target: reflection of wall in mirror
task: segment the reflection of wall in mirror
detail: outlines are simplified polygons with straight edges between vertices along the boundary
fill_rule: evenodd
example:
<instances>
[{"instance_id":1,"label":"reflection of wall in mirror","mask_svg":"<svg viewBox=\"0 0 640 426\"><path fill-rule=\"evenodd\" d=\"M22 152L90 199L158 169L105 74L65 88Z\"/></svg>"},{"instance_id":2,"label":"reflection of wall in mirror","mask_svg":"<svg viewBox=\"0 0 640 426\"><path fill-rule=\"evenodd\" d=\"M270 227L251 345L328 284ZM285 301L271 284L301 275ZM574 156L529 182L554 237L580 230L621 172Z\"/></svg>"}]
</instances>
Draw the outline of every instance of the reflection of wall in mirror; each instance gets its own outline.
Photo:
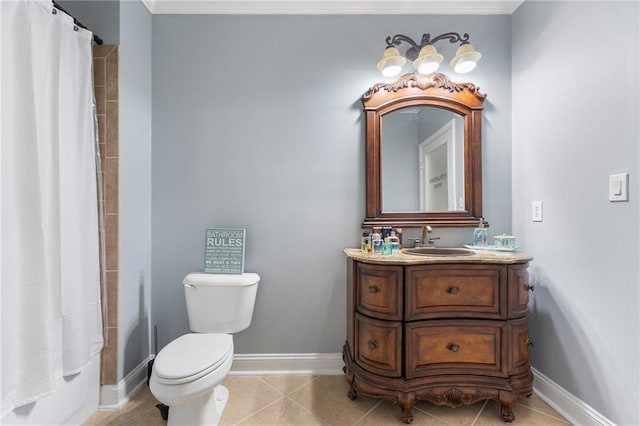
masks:
<instances>
[{"instance_id":1,"label":"reflection of wall in mirror","mask_svg":"<svg viewBox=\"0 0 640 426\"><path fill-rule=\"evenodd\" d=\"M419 200L415 195L419 193L418 170L418 159L415 154L418 138L418 118L416 109L407 108L388 114L384 115L381 121L381 167L382 203L383 211L419 211Z\"/></svg>"},{"instance_id":2,"label":"reflection of wall in mirror","mask_svg":"<svg viewBox=\"0 0 640 426\"><path fill-rule=\"evenodd\" d=\"M424 192L424 188L421 189L420 167L419 144L453 119L455 126L455 157L449 163L454 164L455 174L449 171L447 175L456 187L451 187L448 192L457 194L443 206L429 208L426 210L455 210L464 209L464 188L463 137L464 121L462 117L446 109L425 106L403 108L381 116L381 172L382 210L386 212L415 211L425 211L424 205L419 201Z\"/></svg>"}]
</instances>

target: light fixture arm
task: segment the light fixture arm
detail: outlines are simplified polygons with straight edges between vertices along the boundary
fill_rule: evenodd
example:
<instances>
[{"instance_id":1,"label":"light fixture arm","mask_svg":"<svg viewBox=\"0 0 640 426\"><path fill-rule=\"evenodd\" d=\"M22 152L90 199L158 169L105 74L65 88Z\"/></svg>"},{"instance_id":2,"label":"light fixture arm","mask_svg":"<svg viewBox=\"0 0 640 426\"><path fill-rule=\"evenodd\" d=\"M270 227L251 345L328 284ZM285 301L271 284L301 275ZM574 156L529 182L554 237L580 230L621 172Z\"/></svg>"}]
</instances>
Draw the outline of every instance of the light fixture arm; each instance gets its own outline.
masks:
<instances>
[{"instance_id":1,"label":"light fixture arm","mask_svg":"<svg viewBox=\"0 0 640 426\"><path fill-rule=\"evenodd\" d=\"M411 46L405 54L407 59L414 60L417 58L421 48L427 45L432 45L439 41L447 39L452 43L460 43L460 45L469 44L469 34L465 32L462 36L455 32L448 32L437 36L432 39L429 33L423 34L420 44L416 43L413 39L403 34L398 34L393 36L388 36L386 39L387 47L400 46L404 41Z\"/></svg>"}]
</instances>

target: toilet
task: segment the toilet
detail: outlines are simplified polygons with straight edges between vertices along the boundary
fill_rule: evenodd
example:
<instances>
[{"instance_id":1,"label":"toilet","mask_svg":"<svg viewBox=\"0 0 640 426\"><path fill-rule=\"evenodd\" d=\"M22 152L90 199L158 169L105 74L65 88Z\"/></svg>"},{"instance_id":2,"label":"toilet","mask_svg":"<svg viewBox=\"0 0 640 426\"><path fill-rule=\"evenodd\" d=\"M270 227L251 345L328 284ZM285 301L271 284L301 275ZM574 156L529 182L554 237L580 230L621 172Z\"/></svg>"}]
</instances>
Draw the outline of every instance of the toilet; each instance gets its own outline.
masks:
<instances>
[{"instance_id":1,"label":"toilet","mask_svg":"<svg viewBox=\"0 0 640 426\"><path fill-rule=\"evenodd\" d=\"M190 328L192 332L179 337L164 347L155 358L149 383L151 392L157 400L169 407L168 425L217 425L228 400L228 391L221 383L227 375L231 367L233 359L233 341L231 333L235 333L245 329L250 325L260 276L254 273L246 273L234 275L191 273L183 279Z\"/></svg>"}]
</instances>

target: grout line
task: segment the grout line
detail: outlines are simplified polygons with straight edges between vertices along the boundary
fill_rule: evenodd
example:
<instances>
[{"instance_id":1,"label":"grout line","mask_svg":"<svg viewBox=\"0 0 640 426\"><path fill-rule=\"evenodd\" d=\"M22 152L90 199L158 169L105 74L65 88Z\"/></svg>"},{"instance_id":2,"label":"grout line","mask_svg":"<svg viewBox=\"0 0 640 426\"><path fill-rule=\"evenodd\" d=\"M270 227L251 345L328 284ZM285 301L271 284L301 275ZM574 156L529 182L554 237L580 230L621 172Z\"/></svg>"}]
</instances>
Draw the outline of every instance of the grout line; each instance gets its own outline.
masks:
<instances>
[{"instance_id":1,"label":"grout line","mask_svg":"<svg viewBox=\"0 0 640 426\"><path fill-rule=\"evenodd\" d=\"M422 413L431 417L441 422L447 423L444 419L433 414L425 410L420 408L416 405L414 405L412 408L412 410L416 410L422 412ZM418 401L416 401L416 404L417 404Z\"/></svg>"},{"instance_id":2,"label":"grout line","mask_svg":"<svg viewBox=\"0 0 640 426\"><path fill-rule=\"evenodd\" d=\"M276 403L282 400L287 397L283 394L281 394L280 397L268 404L252 413L245 417L239 420L235 423L233 424L235 425L239 424L246 420L247 420L256 414L260 413L260 412L265 410Z\"/></svg>"},{"instance_id":3,"label":"grout line","mask_svg":"<svg viewBox=\"0 0 640 426\"><path fill-rule=\"evenodd\" d=\"M380 399L376 404L358 419L352 424L356 425L359 423L372 412L379 406L384 402L384 399Z\"/></svg>"},{"instance_id":4,"label":"grout line","mask_svg":"<svg viewBox=\"0 0 640 426\"><path fill-rule=\"evenodd\" d=\"M264 376L256 376L255 378L273 389L282 395L285 395L286 393L278 389L273 385L264 380L263 379Z\"/></svg>"},{"instance_id":5,"label":"grout line","mask_svg":"<svg viewBox=\"0 0 640 426\"><path fill-rule=\"evenodd\" d=\"M479 411L471 424L471 426L474 426L483 412L485 408L489 402L489 400L485 400L485 401L480 410Z\"/></svg>"},{"instance_id":6,"label":"grout line","mask_svg":"<svg viewBox=\"0 0 640 426\"><path fill-rule=\"evenodd\" d=\"M310 380L293 389L289 392L285 393L288 395L300 389L305 386L310 384L316 380L321 376L314 376L312 375Z\"/></svg>"},{"instance_id":7,"label":"grout line","mask_svg":"<svg viewBox=\"0 0 640 426\"><path fill-rule=\"evenodd\" d=\"M323 419L325 418L323 418L309 410L297 401L285 394L285 398L292 402L314 417L315 418L319 420L323 423L326 424L331 424Z\"/></svg>"},{"instance_id":8,"label":"grout line","mask_svg":"<svg viewBox=\"0 0 640 426\"><path fill-rule=\"evenodd\" d=\"M556 416L553 415L539 410L525 405L520 403L515 404L519 406L521 406L520 407L548 417L561 421L566 422L564 423L570 424L567 420L560 415Z\"/></svg>"}]
</instances>

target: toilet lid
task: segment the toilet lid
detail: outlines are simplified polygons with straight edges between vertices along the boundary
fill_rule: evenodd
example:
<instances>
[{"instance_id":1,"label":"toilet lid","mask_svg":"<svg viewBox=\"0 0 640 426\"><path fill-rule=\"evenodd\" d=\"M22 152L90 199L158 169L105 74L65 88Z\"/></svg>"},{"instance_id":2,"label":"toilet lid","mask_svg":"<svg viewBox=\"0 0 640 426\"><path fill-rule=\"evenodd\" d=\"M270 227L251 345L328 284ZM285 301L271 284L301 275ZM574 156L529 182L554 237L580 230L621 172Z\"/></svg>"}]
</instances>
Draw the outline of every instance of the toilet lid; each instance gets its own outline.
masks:
<instances>
[{"instance_id":1,"label":"toilet lid","mask_svg":"<svg viewBox=\"0 0 640 426\"><path fill-rule=\"evenodd\" d=\"M164 382L168 380L176 384L189 382L198 379L219 367L233 352L232 336L228 334L220 334L190 333L179 337L163 348L154 360L153 369L156 376Z\"/></svg>"}]
</instances>

